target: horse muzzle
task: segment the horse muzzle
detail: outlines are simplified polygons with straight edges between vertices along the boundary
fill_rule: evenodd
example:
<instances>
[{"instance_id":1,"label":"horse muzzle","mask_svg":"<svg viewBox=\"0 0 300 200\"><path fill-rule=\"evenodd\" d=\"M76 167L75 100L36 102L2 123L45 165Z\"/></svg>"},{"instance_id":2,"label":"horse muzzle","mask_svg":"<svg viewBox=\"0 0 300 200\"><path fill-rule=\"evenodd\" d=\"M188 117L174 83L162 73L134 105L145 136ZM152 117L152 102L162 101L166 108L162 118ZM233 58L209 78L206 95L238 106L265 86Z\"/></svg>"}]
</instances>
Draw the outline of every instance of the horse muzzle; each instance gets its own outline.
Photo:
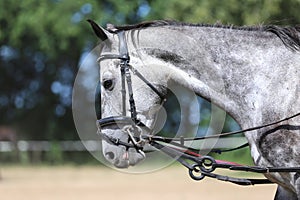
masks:
<instances>
[{"instance_id":1,"label":"horse muzzle","mask_svg":"<svg viewBox=\"0 0 300 200\"><path fill-rule=\"evenodd\" d=\"M97 120L98 131L98 135L102 138L102 149L105 159L118 168L125 168L136 165L136 164L145 159L145 153L143 152L143 148L145 144L142 140L141 137L143 131L149 131L150 129L140 122L133 122L130 117L122 116L115 117L109 117Z\"/></svg>"},{"instance_id":2,"label":"horse muzzle","mask_svg":"<svg viewBox=\"0 0 300 200\"><path fill-rule=\"evenodd\" d=\"M134 166L136 165L145 159L145 154L137 151L133 148L128 148L124 146L117 146L111 143L106 140L102 140L102 147L103 155L107 161L113 165L118 168L127 168L130 166Z\"/></svg>"}]
</instances>

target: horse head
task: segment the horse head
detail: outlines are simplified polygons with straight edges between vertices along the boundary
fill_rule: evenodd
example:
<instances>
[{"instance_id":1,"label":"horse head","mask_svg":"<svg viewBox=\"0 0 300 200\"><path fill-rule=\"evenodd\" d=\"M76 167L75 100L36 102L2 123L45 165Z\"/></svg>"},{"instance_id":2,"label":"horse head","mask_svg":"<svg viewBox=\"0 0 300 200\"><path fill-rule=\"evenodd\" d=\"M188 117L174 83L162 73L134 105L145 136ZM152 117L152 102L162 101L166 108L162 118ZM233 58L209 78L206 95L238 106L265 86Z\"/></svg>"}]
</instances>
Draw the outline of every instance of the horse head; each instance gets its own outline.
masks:
<instances>
[{"instance_id":1,"label":"horse head","mask_svg":"<svg viewBox=\"0 0 300 200\"><path fill-rule=\"evenodd\" d=\"M157 113L161 110L161 106L164 99L166 81L165 72L158 75L146 69L158 67L157 64L149 62L145 59L141 60L140 55L131 45L130 47L124 32L119 32L112 27L108 31L98 26L95 22L88 20L92 27L95 33L101 39L101 52L98 60L100 65L101 99L101 115L98 121L99 134L102 136L102 151L105 158L116 167L121 168L126 168L130 166L134 166L145 158L144 150L145 146L142 135L149 135L154 133L155 126L157 118ZM155 76L156 83L153 81Z\"/></svg>"}]
</instances>

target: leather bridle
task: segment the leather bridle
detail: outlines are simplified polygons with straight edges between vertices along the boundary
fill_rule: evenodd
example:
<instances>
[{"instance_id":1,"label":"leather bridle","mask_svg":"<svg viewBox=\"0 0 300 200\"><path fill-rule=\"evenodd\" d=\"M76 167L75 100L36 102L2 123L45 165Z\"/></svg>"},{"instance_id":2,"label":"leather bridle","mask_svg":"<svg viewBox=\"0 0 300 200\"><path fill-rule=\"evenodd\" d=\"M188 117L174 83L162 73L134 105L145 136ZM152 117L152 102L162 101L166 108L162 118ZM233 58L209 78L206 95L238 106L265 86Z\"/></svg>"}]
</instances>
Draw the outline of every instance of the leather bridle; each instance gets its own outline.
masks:
<instances>
[{"instance_id":1,"label":"leather bridle","mask_svg":"<svg viewBox=\"0 0 300 200\"><path fill-rule=\"evenodd\" d=\"M117 125L126 126L126 133L128 133L130 140L132 144L128 143L124 146L130 147L132 146L138 150L142 149L142 144L141 138L136 139L137 135L140 135L143 129L150 133L151 129L138 119L137 114L135 102L133 95L133 92L131 76L131 72L135 75L141 80L155 93L160 97L160 105L165 101L165 95L163 94L152 84L137 70L129 64L130 58L127 45L124 30L117 33L119 41L119 54L104 54L99 57L97 61L100 62L107 59L116 59L120 60L119 66L121 74L121 81L122 109L122 115L118 116L112 116L104 118L100 117L97 121L98 130L100 130L105 127L113 125ZM126 115L126 82L127 84L129 105L130 107L130 117ZM98 131L100 135L107 140L111 142L115 140L105 135Z\"/></svg>"},{"instance_id":2,"label":"leather bridle","mask_svg":"<svg viewBox=\"0 0 300 200\"><path fill-rule=\"evenodd\" d=\"M198 153L200 149L195 149L185 145L185 142L189 141L204 140L212 138L219 138L252 131L275 125L296 117L300 116L300 113L272 123L233 132L224 133L201 137L191 138L169 138L153 135L151 129L138 119L137 115L135 102L133 96L132 84L130 71L140 79L155 93L161 98L161 105L167 98L137 70L132 67L129 63L130 59L124 31L117 32L119 43L119 54L104 54L99 57L98 61L109 59L116 59L120 60L121 83L122 87L121 91L122 95L122 115L118 116L112 116L104 118L97 119L98 134L101 138L115 145L122 146L129 148L135 148L137 152L142 153L145 144L149 144L162 152L175 159L183 165L188 168L190 177L196 180L201 180L205 177L215 178L222 181L226 181L241 185L248 185L273 183L266 179L235 178L213 173L218 168L223 168L236 171L263 173L284 172L293 172L300 173L300 167L268 167L246 166L231 162L221 160L217 160L210 156L203 156ZM128 135L129 141L125 142L113 137L107 135L101 132L102 128L113 125L120 125L127 128L123 128L124 133ZM220 153L236 150L248 146L248 143L235 148L229 149L212 149L211 152ZM127 84L129 105L130 107L130 116L126 116L126 82ZM142 134L142 129L146 130L147 134Z\"/></svg>"}]
</instances>

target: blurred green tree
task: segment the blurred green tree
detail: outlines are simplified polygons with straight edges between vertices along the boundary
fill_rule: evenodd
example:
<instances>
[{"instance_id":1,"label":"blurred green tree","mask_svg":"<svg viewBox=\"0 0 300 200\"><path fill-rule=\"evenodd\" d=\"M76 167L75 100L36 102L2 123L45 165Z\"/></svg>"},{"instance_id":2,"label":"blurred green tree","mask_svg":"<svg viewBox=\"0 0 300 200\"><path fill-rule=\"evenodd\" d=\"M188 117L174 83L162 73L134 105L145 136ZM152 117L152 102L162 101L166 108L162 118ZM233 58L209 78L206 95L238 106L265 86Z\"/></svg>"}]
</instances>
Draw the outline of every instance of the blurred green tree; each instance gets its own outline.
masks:
<instances>
[{"instance_id":1,"label":"blurred green tree","mask_svg":"<svg viewBox=\"0 0 300 200\"><path fill-rule=\"evenodd\" d=\"M212 23L221 22L225 24L244 25L274 24L284 25L295 24L300 24L300 16L297 14L300 7L300 2L297 0L247 0L243 1L235 0L188 0L184 1L176 0L163 1L153 0L149 0L149 6L151 7L151 11L148 16L149 19L155 18L174 19L194 23Z\"/></svg>"},{"instance_id":2,"label":"blurred green tree","mask_svg":"<svg viewBox=\"0 0 300 200\"><path fill-rule=\"evenodd\" d=\"M0 2L0 108L0 124L16 125L24 134L20 137L34 139L76 139L77 135L73 123L71 107L72 88L78 65L83 54L93 48L97 44L97 40L86 21L89 17L103 25L108 22L119 23L133 23L141 20L139 11L140 1L130 1L122 3L122 7L117 1L88 1L84 0L74 1L69 0L65 1L54 0L44 1L29 0L20 2L4 0Z\"/></svg>"}]
</instances>

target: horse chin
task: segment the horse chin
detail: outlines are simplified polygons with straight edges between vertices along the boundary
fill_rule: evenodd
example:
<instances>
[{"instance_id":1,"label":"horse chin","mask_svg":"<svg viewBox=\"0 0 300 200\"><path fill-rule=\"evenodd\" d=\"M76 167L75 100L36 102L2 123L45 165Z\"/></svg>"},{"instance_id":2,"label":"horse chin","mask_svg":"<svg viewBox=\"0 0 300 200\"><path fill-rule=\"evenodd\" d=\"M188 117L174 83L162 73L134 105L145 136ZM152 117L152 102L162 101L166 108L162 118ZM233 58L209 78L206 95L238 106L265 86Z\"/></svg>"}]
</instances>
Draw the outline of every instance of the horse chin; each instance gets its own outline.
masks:
<instances>
[{"instance_id":1,"label":"horse chin","mask_svg":"<svg viewBox=\"0 0 300 200\"><path fill-rule=\"evenodd\" d=\"M133 148L126 149L126 147L124 146L119 145L119 146L113 144L103 139L102 144L102 149L103 155L107 161L115 166L115 167L120 168L127 168L130 166L134 166L141 162L141 161L145 159L145 156L141 153L143 152L137 152L137 150ZM125 133L114 130L112 134L108 134L112 132L110 131L104 134L110 135L114 135L114 137L119 139L124 142L128 142L128 137L123 135Z\"/></svg>"}]
</instances>

